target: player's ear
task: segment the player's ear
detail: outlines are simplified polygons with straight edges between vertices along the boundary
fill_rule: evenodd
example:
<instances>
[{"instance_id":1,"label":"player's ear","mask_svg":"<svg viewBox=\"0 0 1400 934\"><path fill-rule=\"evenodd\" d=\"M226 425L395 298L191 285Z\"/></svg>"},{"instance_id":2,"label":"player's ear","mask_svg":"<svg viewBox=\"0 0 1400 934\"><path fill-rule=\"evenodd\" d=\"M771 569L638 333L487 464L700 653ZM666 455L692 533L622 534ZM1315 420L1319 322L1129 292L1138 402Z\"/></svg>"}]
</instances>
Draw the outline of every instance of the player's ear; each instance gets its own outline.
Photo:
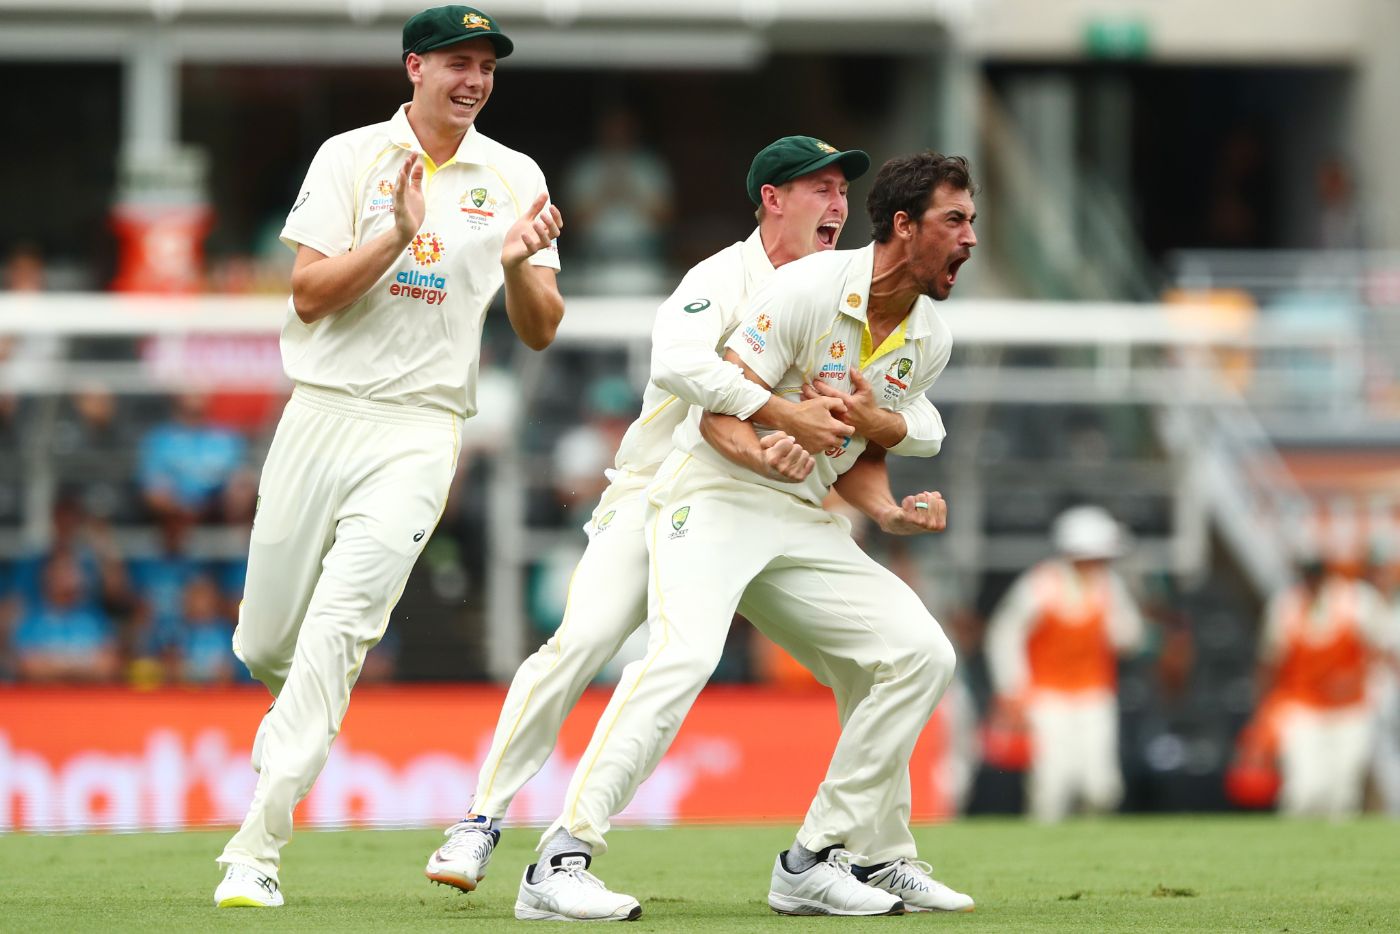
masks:
<instances>
[{"instance_id":1,"label":"player's ear","mask_svg":"<svg viewBox=\"0 0 1400 934\"><path fill-rule=\"evenodd\" d=\"M417 53L410 52L405 59L405 65L406 73L411 83L417 84L421 79L423 57Z\"/></svg>"},{"instance_id":2,"label":"player's ear","mask_svg":"<svg viewBox=\"0 0 1400 934\"><path fill-rule=\"evenodd\" d=\"M766 184L761 187L760 194L761 203L766 213L781 214L781 200L779 196L779 188L771 184Z\"/></svg>"},{"instance_id":3,"label":"player's ear","mask_svg":"<svg viewBox=\"0 0 1400 934\"><path fill-rule=\"evenodd\" d=\"M912 239L914 232L914 221L907 212L901 210L896 212L892 219L892 230L895 236L905 241Z\"/></svg>"}]
</instances>

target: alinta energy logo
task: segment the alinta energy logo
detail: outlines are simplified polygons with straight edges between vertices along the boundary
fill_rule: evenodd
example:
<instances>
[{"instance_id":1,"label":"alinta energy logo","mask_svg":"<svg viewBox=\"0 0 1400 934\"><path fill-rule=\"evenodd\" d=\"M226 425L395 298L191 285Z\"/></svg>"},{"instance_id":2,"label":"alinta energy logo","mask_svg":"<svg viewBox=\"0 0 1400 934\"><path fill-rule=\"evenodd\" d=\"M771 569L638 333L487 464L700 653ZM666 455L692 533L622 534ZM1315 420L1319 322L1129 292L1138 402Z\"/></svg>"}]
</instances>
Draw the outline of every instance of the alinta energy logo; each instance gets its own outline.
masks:
<instances>
[{"instance_id":1,"label":"alinta energy logo","mask_svg":"<svg viewBox=\"0 0 1400 934\"><path fill-rule=\"evenodd\" d=\"M442 303L446 298L446 275L426 271L404 270L398 272L389 287L389 294L398 297L404 297L422 301L430 305ZM420 232L411 241L407 251L419 266L430 266L441 261L446 253L445 245L439 236L430 232Z\"/></svg>"},{"instance_id":2,"label":"alinta energy logo","mask_svg":"<svg viewBox=\"0 0 1400 934\"><path fill-rule=\"evenodd\" d=\"M394 198L395 184L393 180L386 178L381 178L376 182L367 206L367 213L372 214L391 212L394 206Z\"/></svg>"}]
</instances>

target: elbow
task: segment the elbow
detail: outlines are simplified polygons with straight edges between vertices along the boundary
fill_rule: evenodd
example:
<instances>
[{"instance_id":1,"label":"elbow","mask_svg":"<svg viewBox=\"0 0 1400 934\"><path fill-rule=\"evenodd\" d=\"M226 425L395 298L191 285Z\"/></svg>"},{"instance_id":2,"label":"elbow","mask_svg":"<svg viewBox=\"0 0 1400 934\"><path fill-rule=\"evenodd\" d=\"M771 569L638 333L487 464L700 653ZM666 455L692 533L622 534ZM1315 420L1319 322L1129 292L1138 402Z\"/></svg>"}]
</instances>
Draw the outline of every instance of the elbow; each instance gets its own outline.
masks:
<instances>
[{"instance_id":1,"label":"elbow","mask_svg":"<svg viewBox=\"0 0 1400 934\"><path fill-rule=\"evenodd\" d=\"M522 342L532 351L541 351L549 347L553 342L557 334L558 323L542 325L531 332L520 336Z\"/></svg>"},{"instance_id":2,"label":"elbow","mask_svg":"<svg viewBox=\"0 0 1400 934\"><path fill-rule=\"evenodd\" d=\"M294 274L291 285L291 301L292 307L299 320L308 325L312 324L331 313L334 309L327 308L325 302L319 299L302 283L298 281L298 277Z\"/></svg>"}]
</instances>

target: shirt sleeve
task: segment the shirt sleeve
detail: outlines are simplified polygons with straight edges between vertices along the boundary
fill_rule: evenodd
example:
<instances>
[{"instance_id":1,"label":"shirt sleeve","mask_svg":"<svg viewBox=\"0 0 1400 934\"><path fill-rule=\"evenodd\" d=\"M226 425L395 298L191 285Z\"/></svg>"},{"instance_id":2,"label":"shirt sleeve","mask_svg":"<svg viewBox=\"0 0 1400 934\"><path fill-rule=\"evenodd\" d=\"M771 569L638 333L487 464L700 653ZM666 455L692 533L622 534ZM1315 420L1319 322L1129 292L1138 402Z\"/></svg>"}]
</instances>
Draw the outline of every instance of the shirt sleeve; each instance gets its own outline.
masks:
<instances>
[{"instance_id":1,"label":"shirt sleeve","mask_svg":"<svg viewBox=\"0 0 1400 934\"><path fill-rule=\"evenodd\" d=\"M1294 596L1289 590L1270 598L1265 609L1261 626L1258 655L1260 663L1271 664L1278 660L1284 647L1284 623L1289 604Z\"/></svg>"},{"instance_id":2,"label":"shirt sleeve","mask_svg":"<svg viewBox=\"0 0 1400 934\"><path fill-rule=\"evenodd\" d=\"M1028 676L1026 645L1036 613L1034 586L1034 570L1022 574L999 603L988 625L986 640L986 657L993 686L999 695L1015 695L1025 688Z\"/></svg>"},{"instance_id":3,"label":"shirt sleeve","mask_svg":"<svg viewBox=\"0 0 1400 934\"><path fill-rule=\"evenodd\" d=\"M327 256L343 255L351 250L354 241L355 199L352 150L337 136L326 141L313 159L280 236L281 241L295 252L299 245L305 245Z\"/></svg>"},{"instance_id":4,"label":"shirt sleeve","mask_svg":"<svg viewBox=\"0 0 1400 934\"><path fill-rule=\"evenodd\" d=\"M751 300L739 324L727 341L726 348L732 351L770 387L774 387L798 360L798 351L807 343L806 334L809 316L803 313L803 296L799 281L792 276L790 266L779 270Z\"/></svg>"},{"instance_id":5,"label":"shirt sleeve","mask_svg":"<svg viewBox=\"0 0 1400 934\"><path fill-rule=\"evenodd\" d=\"M725 302L733 300L706 283L704 275L693 269L659 309L653 326L652 379L658 386L688 404L716 413L749 418L770 399L770 392L747 378L741 368L724 360L716 351L726 329Z\"/></svg>"},{"instance_id":6,"label":"shirt sleeve","mask_svg":"<svg viewBox=\"0 0 1400 934\"><path fill-rule=\"evenodd\" d=\"M890 449L890 453L900 456L921 457L932 457L940 452L946 432L940 413L927 397L928 392L946 367L951 354L952 339L945 330L940 333L926 366L920 368L919 379L911 384L910 390L895 408L905 419L906 436Z\"/></svg>"},{"instance_id":7,"label":"shirt sleeve","mask_svg":"<svg viewBox=\"0 0 1400 934\"><path fill-rule=\"evenodd\" d=\"M1143 648L1146 638L1146 629L1140 609L1122 576L1115 572L1108 571L1109 605L1108 629L1111 642L1119 654L1134 654Z\"/></svg>"}]
</instances>

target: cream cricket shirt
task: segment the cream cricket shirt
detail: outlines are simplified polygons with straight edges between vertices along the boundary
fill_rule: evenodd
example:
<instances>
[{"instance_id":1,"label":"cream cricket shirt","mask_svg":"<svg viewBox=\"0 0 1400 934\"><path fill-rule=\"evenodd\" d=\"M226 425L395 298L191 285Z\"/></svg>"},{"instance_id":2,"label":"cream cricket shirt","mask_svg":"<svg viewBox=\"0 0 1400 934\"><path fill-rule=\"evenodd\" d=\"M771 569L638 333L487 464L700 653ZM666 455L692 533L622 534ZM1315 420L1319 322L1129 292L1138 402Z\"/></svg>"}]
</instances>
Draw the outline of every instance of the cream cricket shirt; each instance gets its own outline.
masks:
<instances>
[{"instance_id":1,"label":"cream cricket shirt","mask_svg":"<svg viewBox=\"0 0 1400 934\"><path fill-rule=\"evenodd\" d=\"M440 167L426 159L423 185L426 210L423 225L402 255L363 297L340 312L307 326L297 317L291 303L280 341L286 375L298 383L345 392L358 398L416 406L436 406L468 418L475 413L481 329L490 302L505 280L500 258L506 232L547 185L535 161L484 136L471 126L454 157ZM408 151L424 153L406 117L407 104L388 121L331 137L318 151L280 237L295 250L300 243L331 256L345 254L394 226L393 196L399 170ZM532 264L559 269L556 244L530 258Z\"/></svg>"},{"instance_id":2,"label":"cream cricket shirt","mask_svg":"<svg viewBox=\"0 0 1400 934\"><path fill-rule=\"evenodd\" d=\"M692 404L709 411L748 418L768 401L770 393L746 378L740 368L721 359L724 342L739 323L747 300L775 274L757 229L745 241L734 244L700 262L690 270L670 297L660 306L654 323L651 380L645 388L641 414L629 427L616 455L615 467L637 473L652 473L672 450L674 429L684 420Z\"/></svg>"},{"instance_id":3,"label":"cream cricket shirt","mask_svg":"<svg viewBox=\"0 0 1400 934\"><path fill-rule=\"evenodd\" d=\"M844 392L851 392L850 367L858 366L873 388L878 404L905 416L907 437L891 449L892 454L930 457L938 452L945 434L940 416L925 395L948 362L952 344L950 332L927 297L919 297L906 319L879 347L872 347L866 316L874 258L874 244L859 250L817 253L783 266L748 304L744 319L726 344L766 383L789 399L799 399L802 382L821 380ZM768 479L728 461L704 441L699 431L700 412L696 411L677 429L675 446L740 479L788 492L819 506L836 478L853 464L868 443L862 436L852 436L845 446L832 448L817 456L813 471L801 485Z\"/></svg>"}]
</instances>

